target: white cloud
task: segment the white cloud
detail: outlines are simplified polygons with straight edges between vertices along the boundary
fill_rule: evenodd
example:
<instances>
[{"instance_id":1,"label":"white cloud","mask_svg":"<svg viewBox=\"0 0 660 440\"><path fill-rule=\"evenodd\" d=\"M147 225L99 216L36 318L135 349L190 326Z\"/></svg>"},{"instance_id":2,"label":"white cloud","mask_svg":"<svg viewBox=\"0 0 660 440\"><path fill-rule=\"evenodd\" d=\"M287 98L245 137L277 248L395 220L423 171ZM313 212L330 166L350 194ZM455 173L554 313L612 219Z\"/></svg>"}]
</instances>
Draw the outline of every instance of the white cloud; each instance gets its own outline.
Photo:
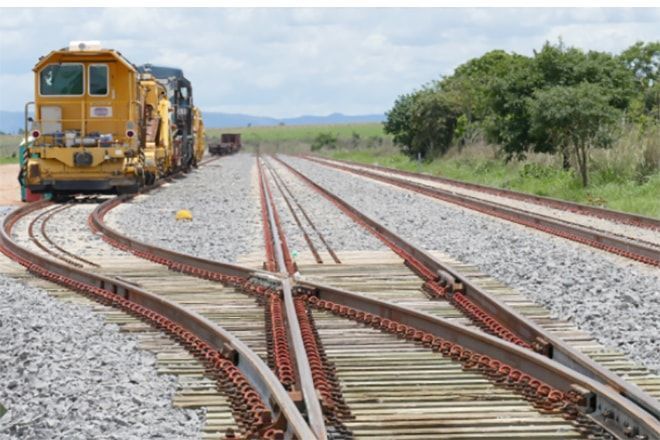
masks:
<instances>
[{"instance_id":1,"label":"white cloud","mask_svg":"<svg viewBox=\"0 0 660 440\"><path fill-rule=\"evenodd\" d=\"M122 9L0 9L0 109L19 110L32 96L32 68L38 57L53 49L66 46L69 40L99 39L108 47L116 48L137 65L148 62L180 66L193 82L196 102L202 109L276 116L339 112L358 114L386 111L398 94L409 91L452 71L459 64L495 48L529 54L546 40L555 41L561 36L566 43L588 49L619 51L635 41L657 39L660 9L503 9L499 8L469 9L243 9Z\"/></svg>"}]
</instances>

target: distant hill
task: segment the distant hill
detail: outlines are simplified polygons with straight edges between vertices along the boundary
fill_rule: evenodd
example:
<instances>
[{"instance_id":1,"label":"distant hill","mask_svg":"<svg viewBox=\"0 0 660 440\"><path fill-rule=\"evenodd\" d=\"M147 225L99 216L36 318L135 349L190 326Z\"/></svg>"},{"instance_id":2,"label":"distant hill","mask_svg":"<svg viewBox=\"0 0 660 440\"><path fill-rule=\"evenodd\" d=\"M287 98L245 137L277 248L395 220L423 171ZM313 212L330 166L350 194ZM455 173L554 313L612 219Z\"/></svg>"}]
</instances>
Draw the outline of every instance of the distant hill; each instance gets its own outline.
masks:
<instances>
[{"instance_id":1,"label":"distant hill","mask_svg":"<svg viewBox=\"0 0 660 440\"><path fill-rule=\"evenodd\" d=\"M203 112L205 126L211 128L222 128L251 126L269 126L281 124L290 125L307 125L361 123L378 122L382 122L385 118L384 114L356 115L346 115L339 113L335 113L325 116L304 115L299 117L278 119L276 118L239 114L212 112ZM0 111L0 131L7 133L17 133L19 129L23 127L23 112Z\"/></svg>"},{"instance_id":2,"label":"distant hill","mask_svg":"<svg viewBox=\"0 0 660 440\"><path fill-rule=\"evenodd\" d=\"M256 126L270 126L282 124L289 125L309 125L334 124L381 122L385 120L385 114L355 115L346 115L339 113L335 113L325 116L305 115L292 118L277 118L239 114L208 112L203 112L205 126L212 128L244 127L249 125Z\"/></svg>"}]
</instances>

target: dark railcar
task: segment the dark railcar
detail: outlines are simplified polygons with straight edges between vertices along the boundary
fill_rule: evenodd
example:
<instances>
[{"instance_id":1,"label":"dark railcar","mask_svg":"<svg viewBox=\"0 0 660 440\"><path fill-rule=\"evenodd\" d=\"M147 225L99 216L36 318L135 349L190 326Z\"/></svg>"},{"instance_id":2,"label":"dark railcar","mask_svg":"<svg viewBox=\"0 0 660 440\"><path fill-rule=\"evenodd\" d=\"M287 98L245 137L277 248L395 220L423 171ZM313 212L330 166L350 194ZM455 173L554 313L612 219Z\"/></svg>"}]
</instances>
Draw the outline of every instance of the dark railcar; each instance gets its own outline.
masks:
<instances>
[{"instance_id":1,"label":"dark railcar","mask_svg":"<svg viewBox=\"0 0 660 440\"><path fill-rule=\"evenodd\" d=\"M225 155L232 154L240 150L241 146L241 134L233 133L225 133L221 134L220 143L209 143L209 153L216 155Z\"/></svg>"}]
</instances>

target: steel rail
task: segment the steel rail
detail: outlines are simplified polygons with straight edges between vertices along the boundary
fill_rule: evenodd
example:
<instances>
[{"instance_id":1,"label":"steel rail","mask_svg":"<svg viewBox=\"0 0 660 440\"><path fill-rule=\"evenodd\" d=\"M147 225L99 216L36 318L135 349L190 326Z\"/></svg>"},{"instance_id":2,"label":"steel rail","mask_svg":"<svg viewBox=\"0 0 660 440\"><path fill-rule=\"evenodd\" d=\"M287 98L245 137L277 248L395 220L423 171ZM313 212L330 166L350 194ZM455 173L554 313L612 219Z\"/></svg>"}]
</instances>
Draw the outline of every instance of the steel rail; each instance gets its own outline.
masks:
<instances>
[{"instance_id":1,"label":"steel rail","mask_svg":"<svg viewBox=\"0 0 660 440\"><path fill-rule=\"evenodd\" d=\"M277 185L278 180L283 188L290 197L301 212L310 226L316 233L321 242L323 243L328 253L336 264L341 264L340 260L333 249L332 249L323 235L318 229L305 210L297 199L293 194L288 186L281 177L275 168L266 163L273 176L276 178L274 180Z\"/></svg>"},{"instance_id":2,"label":"steel rail","mask_svg":"<svg viewBox=\"0 0 660 440\"><path fill-rule=\"evenodd\" d=\"M46 230L46 226L48 222L52 219L54 215L58 214L67 209L71 208L72 204L68 203L61 208L50 211L43 219L40 226L40 232L44 239L52 246L56 249L63 254L67 255L77 260L82 263L95 267L100 267L100 265L79 256L65 249L52 240L48 234Z\"/></svg>"},{"instance_id":3,"label":"steel rail","mask_svg":"<svg viewBox=\"0 0 660 440\"><path fill-rule=\"evenodd\" d=\"M279 158L275 158L294 174L332 201L363 221L407 253L412 256L449 285L462 285L467 297L500 322L505 323L514 332L528 341L540 343L541 352L546 356L569 368L609 386L660 420L660 403L655 399L634 385L624 381L622 378L596 363L590 358L547 331L531 320L523 316L484 289L474 284L459 271L441 263L425 251L416 247L312 180Z\"/></svg>"},{"instance_id":4,"label":"steel rail","mask_svg":"<svg viewBox=\"0 0 660 440\"><path fill-rule=\"evenodd\" d=\"M323 261L318 251L311 240L309 235L303 225L302 222L295 211L291 202L287 196L282 186L275 177L272 169L266 165L266 166L273 177L273 181L276 187L280 193L292 216L294 220L301 232L308 247L312 253L316 262L323 265Z\"/></svg>"},{"instance_id":5,"label":"steel rail","mask_svg":"<svg viewBox=\"0 0 660 440\"><path fill-rule=\"evenodd\" d=\"M327 439L327 431L322 408L319 401L319 397L313 380L296 310L294 303L291 285L291 282L288 277L282 280L282 294L284 302L285 317L287 322L289 336L297 369L300 387L303 394L303 399L310 426L318 439ZM260 189L265 196L267 215L274 245L275 258L277 265L277 270L282 274L291 276L293 268L285 260L286 245L284 243L285 238L280 235L280 226L275 205L260 158L256 158L261 185Z\"/></svg>"},{"instance_id":6,"label":"steel rail","mask_svg":"<svg viewBox=\"0 0 660 440\"><path fill-rule=\"evenodd\" d=\"M470 349L483 349L483 354L506 360L515 370L525 371L530 368L550 383L569 390L574 389L573 384L577 386L584 407L580 410L587 416L595 419L618 438L625 439L648 440L660 438L660 426L655 418L621 396L614 390L538 354L474 330L404 307L358 294L312 282L297 281L294 286L294 291L300 295L307 294L324 301L334 302L359 310L359 313L344 310L343 316L349 319L359 319L361 315L365 323L373 326L377 321L382 327L389 319L389 325L400 329L399 324L404 325L404 333L408 334L411 329L438 335ZM422 335L422 342L428 340ZM370 313L372 319L366 320Z\"/></svg>"},{"instance_id":7,"label":"steel rail","mask_svg":"<svg viewBox=\"0 0 660 440\"><path fill-rule=\"evenodd\" d=\"M215 261L189 255L147 244L131 239L115 230L104 222L104 216L112 209L120 204L133 198L133 195L123 195L111 199L99 205L91 214L87 220L94 231L101 232L104 239L108 239L120 245L122 249L137 254L149 254L154 257L153 261L163 264L164 260L184 265L190 265L202 270L225 275L247 278L254 276L268 277L269 273L228 263Z\"/></svg>"},{"instance_id":8,"label":"steel rail","mask_svg":"<svg viewBox=\"0 0 660 440\"><path fill-rule=\"evenodd\" d=\"M386 329L423 344L436 346L433 337L441 338L460 345L456 352L447 351L458 359L466 356L468 361L478 359L485 360L480 356L485 356L490 360L496 359L507 364L504 375L510 374L513 368L566 393L575 391L582 397L581 410L597 423L619 438L652 439L660 439L660 421L610 387L532 351L500 339L422 312L360 294L309 281L298 281L295 289L312 297L316 305L327 302L321 309L382 329Z\"/></svg>"},{"instance_id":9,"label":"steel rail","mask_svg":"<svg viewBox=\"0 0 660 440\"><path fill-rule=\"evenodd\" d=\"M27 267L29 271L47 272L54 281L69 283L77 288L101 290L118 300L122 299L147 311L158 314L179 325L189 332L196 336L230 360L250 384L251 388L258 393L262 401L276 417L278 423L284 424L290 438L314 438L305 421L289 396L272 372L255 353L237 338L223 328L205 318L155 294L118 279L108 277L68 265L31 251L15 242L11 237L12 228L18 219L34 211L47 207L51 201L40 201L25 206L14 211L5 217L0 232L0 246L3 253Z\"/></svg>"},{"instance_id":10,"label":"steel rail","mask_svg":"<svg viewBox=\"0 0 660 440\"><path fill-rule=\"evenodd\" d=\"M66 262L74 266L83 268L83 265L79 262L75 261L50 249L38 240L34 232L34 229L37 222L44 217L50 216L54 213L62 210L62 207L56 207L48 211L45 210L41 212L34 218L30 222L28 226L28 235L31 241L40 249L46 253L56 258ZM41 224L43 229L43 223L44 219Z\"/></svg>"},{"instance_id":11,"label":"steel rail","mask_svg":"<svg viewBox=\"0 0 660 440\"><path fill-rule=\"evenodd\" d=\"M455 344L459 343L469 348L483 348L485 353L501 356L510 367L508 373L496 372L496 377L503 377L508 381L512 380L510 375L524 368L538 369L539 374L551 384L571 387L575 384L581 397L582 412L597 421L618 438L633 438L640 440L660 438L660 427L657 419L621 396L614 390L542 356L480 332L413 310L357 294L313 283L297 281L293 288L298 295L313 295L315 300L336 301L358 309L358 313L337 305L337 312L349 319L355 319L371 325L379 323L381 329L387 330L386 321L389 320L390 333L392 325L409 339L411 330L413 340L428 344L429 340L422 329L426 329L439 335L443 334ZM334 305L329 311L335 312ZM430 340L435 344L432 335ZM467 355L465 350L461 356Z\"/></svg>"},{"instance_id":12,"label":"steel rail","mask_svg":"<svg viewBox=\"0 0 660 440\"><path fill-rule=\"evenodd\" d=\"M480 184L472 183L444 177L395 169L371 164L365 164L344 160L321 158L328 162L336 162L352 166L367 168L384 172L446 184L496 195L533 203L589 216L606 219L634 226L655 230L660 230L660 220L638 214L630 213L558 199L550 197L541 196Z\"/></svg>"},{"instance_id":13,"label":"steel rail","mask_svg":"<svg viewBox=\"0 0 660 440\"><path fill-rule=\"evenodd\" d=\"M366 170L359 170L343 165L331 163L308 157L307 160L320 164L377 180L458 205L490 215L537 229L542 231L578 242L654 266L660 266L660 250L655 247L604 232L565 222L543 215L506 206L474 197L459 194L396 177L387 176Z\"/></svg>"}]
</instances>

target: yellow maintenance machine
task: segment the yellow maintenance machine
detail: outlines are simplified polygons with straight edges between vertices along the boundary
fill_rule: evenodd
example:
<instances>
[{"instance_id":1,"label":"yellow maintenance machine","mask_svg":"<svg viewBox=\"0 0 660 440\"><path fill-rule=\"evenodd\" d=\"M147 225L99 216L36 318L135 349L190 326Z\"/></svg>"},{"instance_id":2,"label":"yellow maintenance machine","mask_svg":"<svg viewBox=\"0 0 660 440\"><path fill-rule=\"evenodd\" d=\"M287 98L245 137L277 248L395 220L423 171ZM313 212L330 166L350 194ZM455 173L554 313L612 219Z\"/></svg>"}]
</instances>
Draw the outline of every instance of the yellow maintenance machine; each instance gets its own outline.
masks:
<instances>
[{"instance_id":1,"label":"yellow maintenance machine","mask_svg":"<svg viewBox=\"0 0 660 440\"><path fill-rule=\"evenodd\" d=\"M144 166L145 168L146 184L151 184L156 180L173 172L172 153L172 139L169 121L171 107L167 95L166 88L150 74L144 72L140 80L140 88L142 92L144 105L143 110L144 129L143 133L145 140L144 154L145 158Z\"/></svg>"},{"instance_id":2,"label":"yellow maintenance machine","mask_svg":"<svg viewBox=\"0 0 660 440\"><path fill-rule=\"evenodd\" d=\"M203 120L202 117L201 112L198 107L193 107L193 129L195 145L194 152L195 150L195 162L197 163L201 162L206 149L206 138Z\"/></svg>"},{"instance_id":3,"label":"yellow maintenance machine","mask_svg":"<svg viewBox=\"0 0 660 440\"><path fill-rule=\"evenodd\" d=\"M136 67L115 50L103 49L99 42L72 42L68 48L53 51L41 58L34 68L35 76L35 100L26 105L26 132L22 150L20 180L31 193L50 192L56 195L82 193L135 193L143 184L150 184L159 178L180 170L188 170L200 160L204 148L203 125L200 112L192 104L192 87L180 69L154 67L149 65ZM30 106L34 106L34 118L31 129L27 126Z\"/></svg>"}]
</instances>

